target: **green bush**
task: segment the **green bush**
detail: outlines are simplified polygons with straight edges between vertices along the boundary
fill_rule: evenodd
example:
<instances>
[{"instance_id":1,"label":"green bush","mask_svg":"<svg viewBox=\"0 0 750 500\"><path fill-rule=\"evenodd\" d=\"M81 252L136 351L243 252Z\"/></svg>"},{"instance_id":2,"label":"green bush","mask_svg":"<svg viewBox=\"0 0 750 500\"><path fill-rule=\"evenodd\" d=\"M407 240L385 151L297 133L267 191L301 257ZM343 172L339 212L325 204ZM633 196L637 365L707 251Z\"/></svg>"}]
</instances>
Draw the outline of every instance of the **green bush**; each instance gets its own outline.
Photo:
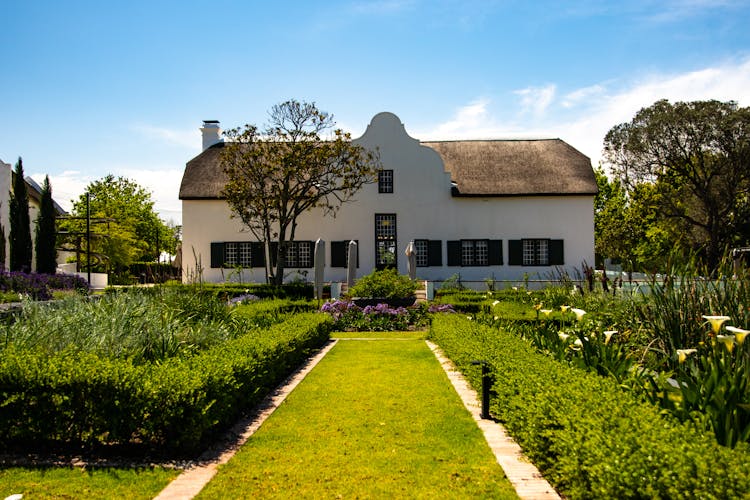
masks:
<instances>
[{"instance_id":1,"label":"green bush","mask_svg":"<svg viewBox=\"0 0 750 500\"><path fill-rule=\"evenodd\" d=\"M394 269L384 269L382 270L377 270L370 274L359 279L355 285L346 293L350 297L364 297L396 299L413 297L418 285L407 276L401 275Z\"/></svg>"},{"instance_id":2,"label":"green bush","mask_svg":"<svg viewBox=\"0 0 750 500\"><path fill-rule=\"evenodd\" d=\"M479 387L479 370L469 364L473 359L489 361L494 378L491 412L520 444L525 452L560 493L569 498L738 498L750 495L750 479L745 472L750 463L748 448L744 443L733 450L718 445L710 435L704 435L689 424L682 424L662 414L658 408L637 399L620 389L614 381L572 368L536 352L526 341L515 336L468 320L460 315L441 315L433 318L430 335L469 378L475 387Z\"/></svg>"},{"instance_id":3,"label":"green bush","mask_svg":"<svg viewBox=\"0 0 750 500\"><path fill-rule=\"evenodd\" d=\"M217 432L231 424L243 411L255 405L309 356L311 350L320 347L328 338L331 322L325 315L309 313L297 315L266 330L255 330L190 358L173 358L159 364L134 365L126 360L102 358L91 353L69 350L52 355L9 347L0 358L0 442L3 446L30 447L130 444L145 451L178 452L193 452L200 449Z\"/></svg>"}]
</instances>

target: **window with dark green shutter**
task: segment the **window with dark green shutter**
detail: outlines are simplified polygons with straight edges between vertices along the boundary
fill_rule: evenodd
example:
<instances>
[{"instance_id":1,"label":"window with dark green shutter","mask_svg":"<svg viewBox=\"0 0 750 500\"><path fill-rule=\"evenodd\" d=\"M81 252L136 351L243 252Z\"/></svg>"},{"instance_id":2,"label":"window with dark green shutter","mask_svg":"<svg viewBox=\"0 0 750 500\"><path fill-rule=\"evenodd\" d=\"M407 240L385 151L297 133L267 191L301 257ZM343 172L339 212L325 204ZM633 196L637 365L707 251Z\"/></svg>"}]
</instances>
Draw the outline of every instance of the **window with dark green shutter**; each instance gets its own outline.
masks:
<instances>
[{"instance_id":1,"label":"window with dark green shutter","mask_svg":"<svg viewBox=\"0 0 750 500\"><path fill-rule=\"evenodd\" d=\"M416 261L417 267L442 266L442 244L441 240L414 239L414 243L417 251Z\"/></svg>"},{"instance_id":2,"label":"window with dark green shutter","mask_svg":"<svg viewBox=\"0 0 750 500\"><path fill-rule=\"evenodd\" d=\"M223 267L224 263L224 242L212 242L210 246L210 268L219 268Z\"/></svg>"},{"instance_id":3,"label":"window with dark green shutter","mask_svg":"<svg viewBox=\"0 0 750 500\"><path fill-rule=\"evenodd\" d=\"M564 244L563 240L556 240L540 238L516 240L509 240L509 265L538 266L564 265Z\"/></svg>"},{"instance_id":4,"label":"window with dark green shutter","mask_svg":"<svg viewBox=\"0 0 750 500\"><path fill-rule=\"evenodd\" d=\"M564 240L549 240L549 265L564 265Z\"/></svg>"},{"instance_id":5,"label":"window with dark green shutter","mask_svg":"<svg viewBox=\"0 0 750 500\"><path fill-rule=\"evenodd\" d=\"M331 267L346 268L348 267L348 247L351 240L347 240L345 241L333 241L330 243L331 261ZM356 267L359 268L359 247L358 240L354 240L357 245L357 249L356 256L357 260Z\"/></svg>"},{"instance_id":6,"label":"window with dark green shutter","mask_svg":"<svg viewBox=\"0 0 750 500\"><path fill-rule=\"evenodd\" d=\"M469 267L474 266L481 266L502 265L502 240L476 239L464 239L460 240L447 242L448 250L448 265Z\"/></svg>"},{"instance_id":7,"label":"window with dark green shutter","mask_svg":"<svg viewBox=\"0 0 750 500\"><path fill-rule=\"evenodd\" d=\"M442 267L442 240L428 240L428 266Z\"/></svg>"},{"instance_id":8,"label":"window with dark green shutter","mask_svg":"<svg viewBox=\"0 0 750 500\"><path fill-rule=\"evenodd\" d=\"M461 266L461 240L456 240L454 241L447 241L447 266Z\"/></svg>"}]
</instances>

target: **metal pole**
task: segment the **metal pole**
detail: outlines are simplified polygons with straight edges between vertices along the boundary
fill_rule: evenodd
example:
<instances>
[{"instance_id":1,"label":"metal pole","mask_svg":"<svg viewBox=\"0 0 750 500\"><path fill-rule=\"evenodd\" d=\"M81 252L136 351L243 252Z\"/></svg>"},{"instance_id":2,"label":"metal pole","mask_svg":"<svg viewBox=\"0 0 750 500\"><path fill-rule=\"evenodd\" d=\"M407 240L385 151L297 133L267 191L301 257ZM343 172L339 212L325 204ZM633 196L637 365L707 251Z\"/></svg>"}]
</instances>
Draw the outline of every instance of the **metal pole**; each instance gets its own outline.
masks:
<instances>
[{"instance_id":1,"label":"metal pole","mask_svg":"<svg viewBox=\"0 0 750 500\"><path fill-rule=\"evenodd\" d=\"M489 364L483 360L476 360L471 362L472 365L481 365L482 383L481 419L491 419L489 408L491 382Z\"/></svg>"},{"instance_id":2,"label":"metal pole","mask_svg":"<svg viewBox=\"0 0 750 500\"><path fill-rule=\"evenodd\" d=\"M90 221L90 194L88 191L86 194L86 224L87 246L87 280L90 289L91 287L91 277L90 246L91 242Z\"/></svg>"}]
</instances>

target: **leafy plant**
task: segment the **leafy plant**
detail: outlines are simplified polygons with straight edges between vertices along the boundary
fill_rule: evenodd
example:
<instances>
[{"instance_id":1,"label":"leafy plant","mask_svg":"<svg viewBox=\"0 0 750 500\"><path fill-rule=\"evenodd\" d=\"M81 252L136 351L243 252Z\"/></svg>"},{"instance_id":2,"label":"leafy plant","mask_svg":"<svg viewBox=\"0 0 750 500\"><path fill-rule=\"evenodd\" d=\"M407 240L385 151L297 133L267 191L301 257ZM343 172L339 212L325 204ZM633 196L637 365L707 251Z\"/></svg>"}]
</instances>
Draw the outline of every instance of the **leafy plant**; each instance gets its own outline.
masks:
<instances>
[{"instance_id":1,"label":"leafy plant","mask_svg":"<svg viewBox=\"0 0 750 500\"><path fill-rule=\"evenodd\" d=\"M413 297L418 285L407 276L400 275L396 269L388 268L389 269L377 270L370 274L359 279L355 285L349 291L347 295L351 297L365 297L395 299Z\"/></svg>"}]
</instances>

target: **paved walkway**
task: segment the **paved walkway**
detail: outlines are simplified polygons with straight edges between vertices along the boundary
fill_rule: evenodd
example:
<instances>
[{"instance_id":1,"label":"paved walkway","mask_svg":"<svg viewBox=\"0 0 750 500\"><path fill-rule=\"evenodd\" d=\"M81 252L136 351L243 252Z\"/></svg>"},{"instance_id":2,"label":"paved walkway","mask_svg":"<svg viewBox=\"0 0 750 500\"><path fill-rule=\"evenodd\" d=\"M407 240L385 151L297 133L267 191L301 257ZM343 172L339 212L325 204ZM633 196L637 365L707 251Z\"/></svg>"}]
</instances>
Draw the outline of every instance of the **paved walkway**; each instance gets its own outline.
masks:
<instances>
[{"instance_id":1,"label":"paved walkway","mask_svg":"<svg viewBox=\"0 0 750 500\"><path fill-rule=\"evenodd\" d=\"M252 415L236 424L220 447L208 451L194 464L188 468L165 488L155 500L185 500L194 498L217 473L219 465L227 463L239 449L285 399L288 395L323 358L339 340L332 340L301 368L264 400ZM476 393L437 346L428 341L428 345L440 363L461 399L483 433L492 451L520 498L525 499L560 499L554 490L533 465L523 455L520 448L507 434L501 425L491 420L485 420L480 417L480 405Z\"/></svg>"}]
</instances>

